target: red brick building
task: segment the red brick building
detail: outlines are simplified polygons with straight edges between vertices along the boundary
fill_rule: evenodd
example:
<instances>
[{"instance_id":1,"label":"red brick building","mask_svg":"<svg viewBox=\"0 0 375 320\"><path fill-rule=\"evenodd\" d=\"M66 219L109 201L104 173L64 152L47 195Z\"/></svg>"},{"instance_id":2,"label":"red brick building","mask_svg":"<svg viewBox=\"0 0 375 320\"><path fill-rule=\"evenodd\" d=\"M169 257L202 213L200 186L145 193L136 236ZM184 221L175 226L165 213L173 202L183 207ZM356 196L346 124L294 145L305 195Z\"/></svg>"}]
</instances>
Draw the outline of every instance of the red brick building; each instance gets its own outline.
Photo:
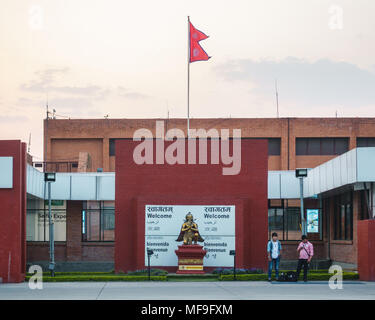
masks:
<instances>
[{"instance_id":1,"label":"red brick building","mask_svg":"<svg viewBox=\"0 0 375 320\"><path fill-rule=\"evenodd\" d=\"M268 140L268 170L273 171L301 168L313 168L357 147L368 147L375 146L375 119L371 118L261 118L259 119L191 119L189 127L199 129L241 129L242 139L264 138ZM155 136L156 120L162 121L166 132L169 128L177 128L186 132L186 119L83 119L71 120L49 119L44 121L45 163L33 163L45 170L61 172L114 172L116 167L115 154L116 139L132 139L135 131L141 128L149 129ZM53 210L65 217L66 221L61 221L60 234L56 247L56 260L63 262L114 262L114 248L115 210L113 201L74 201L56 202ZM311 234L315 248L317 260L337 261L355 269L357 262L357 221L369 218L371 210L366 201L372 190L372 182L368 190L357 190L353 187L343 190L332 191L305 200L305 208L317 208L321 210L321 227L319 234ZM295 248L300 235L299 199L295 198L268 199L268 217L269 233L277 230L284 246L284 259L296 259ZM39 219L38 238L29 233L27 252L27 259L31 262L48 260L48 245L45 233L46 223L42 227ZM45 208L41 203L35 204L33 200L29 200L28 216L35 214L43 215Z\"/></svg>"}]
</instances>

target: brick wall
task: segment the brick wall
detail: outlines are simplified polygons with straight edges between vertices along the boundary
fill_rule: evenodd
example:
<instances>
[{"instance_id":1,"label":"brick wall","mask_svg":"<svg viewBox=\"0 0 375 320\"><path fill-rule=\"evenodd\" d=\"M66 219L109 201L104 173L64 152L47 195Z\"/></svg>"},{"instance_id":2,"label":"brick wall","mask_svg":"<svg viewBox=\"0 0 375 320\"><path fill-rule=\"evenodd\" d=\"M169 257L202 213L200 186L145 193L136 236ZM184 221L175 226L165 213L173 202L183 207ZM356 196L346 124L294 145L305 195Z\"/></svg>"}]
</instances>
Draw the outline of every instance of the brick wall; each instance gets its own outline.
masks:
<instances>
[{"instance_id":1,"label":"brick wall","mask_svg":"<svg viewBox=\"0 0 375 320\"><path fill-rule=\"evenodd\" d=\"M314 167L332 158L333 156L295 156L295 137L349 137L349 149L356 147L356 137L375 137L375 118L369 118L258 118L248 119L244 118L232 119L190 119L191 128L204 129L217 128L242 129L242 137L263 137L268 138L277 137L281 138L281 155L269 158L269 170L282 170L293 169L297 167ZM186 119L76 119L72 120L64 119L51 119L44 121L44 130L47 149L46 159L50 161L63 160L77 160L79 151L88 152L92 158L92 171L96 171L97 167L101 167L106 171L114 171L115 166L113 157L109 157L109 138L132 138L135 130L142 128L148 129L155 133L155 120L164 121L164 128L178 128L186 132Z\"/></svg>"},{"instance_id":2,"label":"brick wall","mask_svg":"<svg viewBox=\"0 0 375 320\"><path fill-rule=\"evenodd\" d=\"M116 141L116 193L115 268L117 272L144 268L145 236L145 204L149 203L177 205L190 204L210 204L227 205L232 203L236 204L236 246L238 267L250 267L265 268L267 259L264 247L267 241L267 140L243 140L241 144L241 172L237 175L222 175L222 164L191 165L187 164L165 165L152 164L148 165L136 165L133 159L133 149L139 143L130 140ZM210 160L210 143L207 144L208 158ZM165 148L169 147L167 142Z\"/></svg>"},{"instance_id":3,"label":"brick wall","mask_svg":"<svg viewBox=\"0 0 375 320\"><path fill-rule=\"evenodd\" d=\"M296 260L298 259L297 248L300 242L301 241L281 241L282 245L282 259L289 260ZM323 241L311 241L314 247L314 259L326 259L326 252L325 245Z\"/></svg>"},{"instance_id":4,"label":"brick wall","mask_svg":"<svg viewBox=\"0 0 375 320\"><path fill-rule=\"evenodd\" d=\"M82 242L81 224L82 201L67 201L66 224L66 251L67 261L80 261L82 258L82 251L81 240Z\"/></svg>"}]
</instances>

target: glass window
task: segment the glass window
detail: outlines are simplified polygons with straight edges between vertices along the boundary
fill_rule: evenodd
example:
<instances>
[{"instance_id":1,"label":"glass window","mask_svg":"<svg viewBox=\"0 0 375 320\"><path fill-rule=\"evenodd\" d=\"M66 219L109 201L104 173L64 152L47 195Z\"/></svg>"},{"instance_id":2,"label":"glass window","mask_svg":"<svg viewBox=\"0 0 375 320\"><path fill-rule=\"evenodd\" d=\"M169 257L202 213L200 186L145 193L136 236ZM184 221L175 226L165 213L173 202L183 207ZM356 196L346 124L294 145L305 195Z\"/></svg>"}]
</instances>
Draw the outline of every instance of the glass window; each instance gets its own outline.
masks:
<instances>
[{"instance_id":1,"label":"glass window","mask_svg":"<svg viewBox=\"0 0 375 320\"><path fill-rule=\"evenodd\" d=\"M285 240L300 240L302 235L300 223L301 218L300 217L300 208L298 207L288 207L287 209L286 207L287 225L287 239Z\"/></svg>"},{"instance_id":2,"label":"glass window","mask_svg":"<svg viewBox=\"0 0 375 320\"><path fill-rule=\"evenodd\" d=\"M296 141L296 155L307 155L307 140L309 139L301 138L297 138Z\"/></svg>"},{"instance_id":3,"label":"glass window","mask_svg":"<svg viewBox=\"0 0 375 320\"><path fill-rule=\"evenodd\" d=\"M115 213L114 202L110 201L87 201L83 203L82 218L82 241L114 241L115 221Z\"/></svg>"},{"instance_id":4,"label":"glass window","mask_svg":"<svg viewBox=\"0 0 375 320\"><path fill-rule=\"evenodd\" d=\"M269 138L268 141L268 155L280 155L281 153L281 139L279 138Z\"/></svg>"},{"instance_id":5,"label":"glass window","mask_svg":"<svg viewBox=\"0 0 375 320\"><path fill-rule=\"evenodd\" d=\"M352 194L353 193L350 192L337 196L334 199L335 203L334 204L334 240L353 240L353 221L352 198Z\"/></svg>"},{"instance_id":6,"label":"glass window","mask_svg":"<svg viewBox=\"0 0 375 320\"><path fill-rule=\"evenodd\" d=\"M270 237L273 232L277 232L279 239L283 239L284 221L283 208L270 208L268 211L269 231Z\"/></svg>"},{"instance_id":7,"label":"glass window","mask_svg":"<svg viewBox=\"0 0 375 320\"><path fill-rule=\"evenodd\" d=\"M109 155L111 156L115 156L115 143L116 139L109 139Z\"/></svg>"},{"instance_id":8,"label":"glass window","mask_svg":"<svg viewBox=\"0 0 375 320\"><path fill-rule=\"evenodd\" d=\"M336 138L334 139L335 147L334 154L339 155L340 155L348 151L349 149L349 139L347 138Z\"/></svg>"},{"instance_id":9,"label":"glass window","mask_svg":"<svg viewBox=\"0 0 375 320\"><path fill-rule=\"evenodd\" d=\"M348 151L349 149L349 138L296 138L296 155L339 155Z\"/></svg>"},{"instance_id":10,"label":"glass window","mask_svg":"<svg viewBox=\"0 0 375 320\"><path fill-rule=\"evenodd\" d=\"M27 199L26 237L27 241L49 241L49 219L48 200L45 204L43 200L37 199ZM54 237L55 241L66 241L66 202L58 200L53 200L51 204L51 214L54 221Z\"/></svg>"},{"instance_id":11,"label":"glass window","mask_svg":"<svg viewBox=\"0 0 375 320\"><path fill-rule=\"evenodd\" d=\"M308 139L307 148L307 154L310 155L320 155L321 153L321 149L320 142L321 142L319 138L310 138Z\"/></svg>"},{"instance_id":12,"label":"glass window","mask_svg":"<svg viewBox=\"0 0 375 320\"><path fill-rule=\"evenodd\" d=\"M111 156L115 156L115 144L116 140L131 140L133 139L123 138L110 138L109 141L109 155Z\"/></svg>"},{"instance_id":13,"label":"glass window","mask_svg":"<svg viewBox=\"0 0 375 320\"><path fill-rule=\"evenodd\" d=\"M357 138L357 147L375 147L375 137L365 138L367 137L359 137L361 138Z\"/></svg>"},{"instance_id":14,"label":"glass window","mask_svg":"<svg viewBox=\"0 0 375 320\"><path fill-rule=\"evenodd\" d=\"M283 206L288 204L288 200L281 200L281 204L273 207L275 201L269 201L268 216L268 222L269 240L273 232L277 232L279 240L300 240L302 235L301 226L301 222L300 207L293 207ZM321 239L321 235L320 235L315 239Z\"/></svg>"},{"instance_id":15,"label":"glass window","mask_svg":"<svg viewBox=\"0 0 375 320\"><path fill-rule=\"evenodd\" d=\"M333 139L327 138L329 139L323 139L322 141L321 148L322 146L321 154L324 155L331 155L335 153L334 150L334 139Z\"/></svg>"}]
</instances>

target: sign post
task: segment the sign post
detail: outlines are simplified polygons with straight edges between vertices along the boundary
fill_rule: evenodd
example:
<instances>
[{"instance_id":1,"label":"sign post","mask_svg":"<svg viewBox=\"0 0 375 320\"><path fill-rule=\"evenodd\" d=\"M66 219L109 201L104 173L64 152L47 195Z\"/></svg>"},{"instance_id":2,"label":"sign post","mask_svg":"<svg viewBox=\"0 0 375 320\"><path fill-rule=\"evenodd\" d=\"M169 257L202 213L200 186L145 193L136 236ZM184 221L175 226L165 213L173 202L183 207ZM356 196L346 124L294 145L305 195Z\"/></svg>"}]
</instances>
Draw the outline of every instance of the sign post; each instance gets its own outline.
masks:
<instances>
[{"instance_id":1,"label":"sign post","mask_svg":"<svg viewBox=\"0 0 375 320\"><path fill-rule=\"evenodd\" d=\"M295 173L297 178L299 178L300 182L300 206L302 230L302 235L306 235L307 234L306 221L304 214L304 205L303 186L303 179L305 176L306 178L308 173L307 169L296 169Z\"/></svg>"},{"instance_id":2,"label":"sign post","mask_svg":"<svg viewBox=\"0 0 375 320\"><path fill-rule=\"evenodd\" d=\"M148 264L148 279L150 282L151 278L150 280L151 275L150 262L150 257L153 255L154 251L148 248L147 248Z\"/></svg>"},{"instance_id":3,"label":"sign post","mask_svg":"<svg viewBox=\"0 0 375 320\"><path fill-rule=\"evenodd\" d=\"M52 216L51 209L52 204L51 203L51 182L55 182L56 178L55 173L45 173L45 182L47 182L48 186L48 200L49 222L49 244L50 258L49 269L51 272L51 276L54 277L55 275L55 268L54 247L54 220Z\"/></svg>"},{"instance_id":4,"label":"sign post","mask_svg":"<svg viewBox=\"0 0 375 320\"><path fill-rule=\"evenodd\" d=\"M235 250L230 250L230 253L229 254L233 256L234 261L233 262L233 268L234 280L236 280L236 254Z\"/></svg>"}]
</instances>

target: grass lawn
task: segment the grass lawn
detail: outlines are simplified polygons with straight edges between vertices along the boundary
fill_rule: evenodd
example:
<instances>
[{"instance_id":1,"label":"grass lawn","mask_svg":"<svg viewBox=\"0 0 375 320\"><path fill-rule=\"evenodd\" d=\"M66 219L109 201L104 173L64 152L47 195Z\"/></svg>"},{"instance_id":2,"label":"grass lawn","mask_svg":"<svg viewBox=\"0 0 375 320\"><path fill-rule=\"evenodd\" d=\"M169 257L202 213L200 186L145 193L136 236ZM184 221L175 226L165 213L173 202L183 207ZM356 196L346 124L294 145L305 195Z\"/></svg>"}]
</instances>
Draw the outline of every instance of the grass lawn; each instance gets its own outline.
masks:
<instances>
[{"instance_id":1,"label":"grass lawn","mask_svg":"<svg viewBox=\"0 0 375 320\"><path fill-rule=\"evenodd\" d=\"M148 281L148 273L143 271L137 271L126 274L124 273L115 274L114 272L56 272L55 277L51 277L50 271L43 274L43 281L48 282L68 282L91 281L98 281L102 282L115 281ZM155 271L151 273L151 281L170 281L174 282L191 281L197 282L204 281L233 281L234 277L233 274L215 274L209 273L202 275L188 275L168 274L165 272ZM327 270L310 270L308 276L309 281L328 281L332 274L329 274ZM237 274L236 277L237 281L267 281L268 275L264 273L259 274ZM355 272L343 272L343 280L359 280L359 274ZM25 281L28 281L32 275L27 273ZM302 273L301 271L300 279L302 279ZM282 272L287 272L284 269ZM275 277L273 273L273 280Z\"/></svg>"}]
</instances>

